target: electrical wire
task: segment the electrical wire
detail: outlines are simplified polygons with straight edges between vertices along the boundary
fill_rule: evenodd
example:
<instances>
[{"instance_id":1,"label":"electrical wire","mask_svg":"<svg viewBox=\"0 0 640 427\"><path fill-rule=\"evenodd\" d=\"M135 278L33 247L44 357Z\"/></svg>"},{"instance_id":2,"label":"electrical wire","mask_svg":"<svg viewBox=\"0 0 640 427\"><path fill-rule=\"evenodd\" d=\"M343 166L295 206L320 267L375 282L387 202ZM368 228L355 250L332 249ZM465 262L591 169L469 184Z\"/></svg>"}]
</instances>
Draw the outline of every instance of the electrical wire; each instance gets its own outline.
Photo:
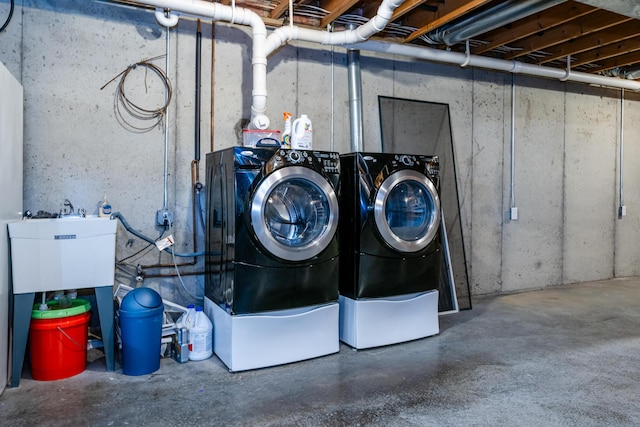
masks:
<instances>
[{"instance_id":1,"label":"electrical wire","mask_svg":"<svg viewBox=\"0 0 640 427\"><path fill-rule=\"evenodd\" d=\"M185 285L179 270L176 260L175 253L172 251L171 253L176 273L182 288L188 295L194 299L199 301L204 299L204 296L200 297L197 296L197 295L190 292ZM170 221L169 223L169 229L170 235L173 235L172 226Z\"/></svg>"},{"instance_id":2,"label":"electrical wire","mask_svg":"<svg viewBox=\"0 0 640 427\"><path fill-rule=\"evenodd\" d=\"M121 72L100 88L101 90L120 77L117 89L114 94L114 111L117 121L125 128L136 133L145 133L161 125L164 121L168 107L172 97L172 88L171 83L165 72L160 67L150 62L165 57L165 55L161 55L156 57L146 59L131 65ZM146 84L147 76L146 72L151 71L157 75L160 79L165 88L165 101L163 105L155 109L149 109L143 108L135 104L127 97L125 85L127 76L138 67L143 67L145 70L145 86ZM125 117L127 115L142 122L152 121L152 124L145 126L135 126L131 121Z\"/></svg>"},{"instance_id":3,"label":"electrical wire","mask_svg":"<svg viewBox=\"0 0 640 427\"><path fill-rule=\"evenodd\" d=\"M118 219L123 226L128 232L141 239L149 243L155 244L156 241L136 230L131 227L124 217L120 212L115 212L111 214L111 219ZM206 255L204 251L198 251L200 252L186 253L175 253L176 257L194 257ZM170 248L166 248L162 250L170 254L174 254L174 253Z\"/></svg>"},{"instance_id":4,"label":"electrical wire","mask_svg":"<svg viewBox=\"0 0 640 427\"><path fill-rule=\"evenodd\" d=\"M155 245L149 243L149 244L136 252L135 253L124 258L116 262L120 264L125 264L125 260L126 261L136 256L145 251L147 251Z\"/></svg>"},{"instance_id":5,"label":"electrical wire","mask_svg":"<svg viewBox=\"0 0 640 427\"><path fill-rule=\"evenodd\" d=\"M10 0L10 8L8 16L3 24L0 28L0 33L1 33L6 29L10 22L12 18L14 10L14 0Z\"/></svg>"},{"instance_id":6,"label":"electrical wire","mask_svg":"<svg viewBox=\"0 0 640 427\"><path fill-rule=\"evenodd\" d=\"M153 247L155 243L148 242L147 246L146 246L134 253L116 262L122 264L126 261L136 256L144 251L149 249ZM156 240L156 241L161 239L164 235L166 231L166 227Z\"/></svg>"}]
</instances>

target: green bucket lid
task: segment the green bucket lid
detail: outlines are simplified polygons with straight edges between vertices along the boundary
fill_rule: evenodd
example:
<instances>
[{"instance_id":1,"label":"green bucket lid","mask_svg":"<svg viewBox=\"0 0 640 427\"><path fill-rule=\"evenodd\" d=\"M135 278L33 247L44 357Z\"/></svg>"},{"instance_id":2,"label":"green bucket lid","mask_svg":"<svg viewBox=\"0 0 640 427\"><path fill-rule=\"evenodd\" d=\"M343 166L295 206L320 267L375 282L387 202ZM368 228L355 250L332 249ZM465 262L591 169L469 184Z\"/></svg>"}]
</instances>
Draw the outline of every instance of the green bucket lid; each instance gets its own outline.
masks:
<instances>
[{"instance_id":1,"label":"green bucket lid","mask_svg":"<svg viewBox=\"0 0 640 427\"><path fill-rule=\"evenodd\" d=\"M71 299L71 307L60 307L58 301L48 301L47 304L49 308L48 310L39 310L40 304L34 304L31 317L35 319L50 319L68 317L78 315L90 311L91 307L89 301L81 299Z\"/></svg>"}]
</instances>

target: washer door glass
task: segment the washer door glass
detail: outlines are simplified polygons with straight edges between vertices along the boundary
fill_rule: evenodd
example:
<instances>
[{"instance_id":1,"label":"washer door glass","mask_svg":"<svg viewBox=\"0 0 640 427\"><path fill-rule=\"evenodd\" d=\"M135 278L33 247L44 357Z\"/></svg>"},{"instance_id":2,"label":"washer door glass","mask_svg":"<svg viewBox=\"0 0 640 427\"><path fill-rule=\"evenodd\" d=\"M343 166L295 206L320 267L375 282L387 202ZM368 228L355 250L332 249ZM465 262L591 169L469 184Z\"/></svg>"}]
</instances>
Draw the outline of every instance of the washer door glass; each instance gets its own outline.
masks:
<instances>
[{"instance_id":1,"label":"washer door glass","mask_svg":"<svg viewBox=\"0 0 640 427\"><path fill-rule=\"evenodd\" d=\"M251 217L253 230L258 240L267 251L279 258L291 261L299 261L309 259L317 255L325 249L334 237L337 228L338 212L337 196L328 181L317 172L300 166L291 166L280 169L269 175L258 185L251 202Z\"/></svg>"},{"instance_id":2,"label":"washer door glass","mask_svg":"<svg viewBox=\"0 0 640 427\"><path fill-rule=\"evenodd\" d=\"M394 249L403 252L416 252L425 248L434 238L439 228L440 218L440 202L436 187L430 179L423 174L413 170L401 170L390 175L382 184L376 194L374 210L374 215L377 228L385 242Z\"/></svg>"}]
</instances>

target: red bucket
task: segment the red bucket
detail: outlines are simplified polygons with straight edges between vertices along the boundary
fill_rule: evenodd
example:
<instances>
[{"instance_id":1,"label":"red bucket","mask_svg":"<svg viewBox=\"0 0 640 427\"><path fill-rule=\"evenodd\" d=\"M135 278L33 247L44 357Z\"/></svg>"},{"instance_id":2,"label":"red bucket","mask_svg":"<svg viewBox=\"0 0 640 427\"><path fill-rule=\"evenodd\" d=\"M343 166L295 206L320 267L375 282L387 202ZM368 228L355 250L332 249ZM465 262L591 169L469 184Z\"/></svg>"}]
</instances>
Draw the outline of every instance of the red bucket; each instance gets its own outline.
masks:
<instances>
[{"instance_id":1,"label":"red bucket","mask_svg":"<svg viewBox=\"0 0 640 427\"><path fill-rule=\"evenodd\" d=\"M30 327L31 374L33 379L46 381L67 378L83 372L86 368L88 327L90 316L90 305L88 301L76 299L72 301L72 308L59 308L56 302L48 302L50 310L44 311L37 310L38 304L34 305Z\"/></svg>"}]
</instances>

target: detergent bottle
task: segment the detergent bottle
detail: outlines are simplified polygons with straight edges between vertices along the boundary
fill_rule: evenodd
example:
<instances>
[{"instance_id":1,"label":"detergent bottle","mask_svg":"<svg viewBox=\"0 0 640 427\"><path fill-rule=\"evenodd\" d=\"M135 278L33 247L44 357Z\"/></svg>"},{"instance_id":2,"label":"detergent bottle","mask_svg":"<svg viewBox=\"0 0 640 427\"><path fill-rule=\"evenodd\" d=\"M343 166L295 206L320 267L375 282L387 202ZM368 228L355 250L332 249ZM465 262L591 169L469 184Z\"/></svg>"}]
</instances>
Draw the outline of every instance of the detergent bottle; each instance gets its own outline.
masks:
<instances>
[{"instance_id":1,"label":"detergent bottle","mask_svg":"<svg viewBox=\"0 0 640 427\"><path fill-rule=\"evenodd\" d=\"M284 122L284 129L282 134L281 145L282 148L291 148L291 134L292 124L291 122L292 114L288 112L283 112L285 124Z\"/></svg>"},{"instance_id":2,"label":"detergent bottle","mask_svg":"<svg viewBox=\"0 0 640 427\"><path fill-rule=\"evenodd\" d=\"M304 113L301 117L297 119L293 122L291 138L291 147L294 149L301 149L308 150L312 149L312 137L313 132L311 120Z\"/></svg>"}]
</instances>

